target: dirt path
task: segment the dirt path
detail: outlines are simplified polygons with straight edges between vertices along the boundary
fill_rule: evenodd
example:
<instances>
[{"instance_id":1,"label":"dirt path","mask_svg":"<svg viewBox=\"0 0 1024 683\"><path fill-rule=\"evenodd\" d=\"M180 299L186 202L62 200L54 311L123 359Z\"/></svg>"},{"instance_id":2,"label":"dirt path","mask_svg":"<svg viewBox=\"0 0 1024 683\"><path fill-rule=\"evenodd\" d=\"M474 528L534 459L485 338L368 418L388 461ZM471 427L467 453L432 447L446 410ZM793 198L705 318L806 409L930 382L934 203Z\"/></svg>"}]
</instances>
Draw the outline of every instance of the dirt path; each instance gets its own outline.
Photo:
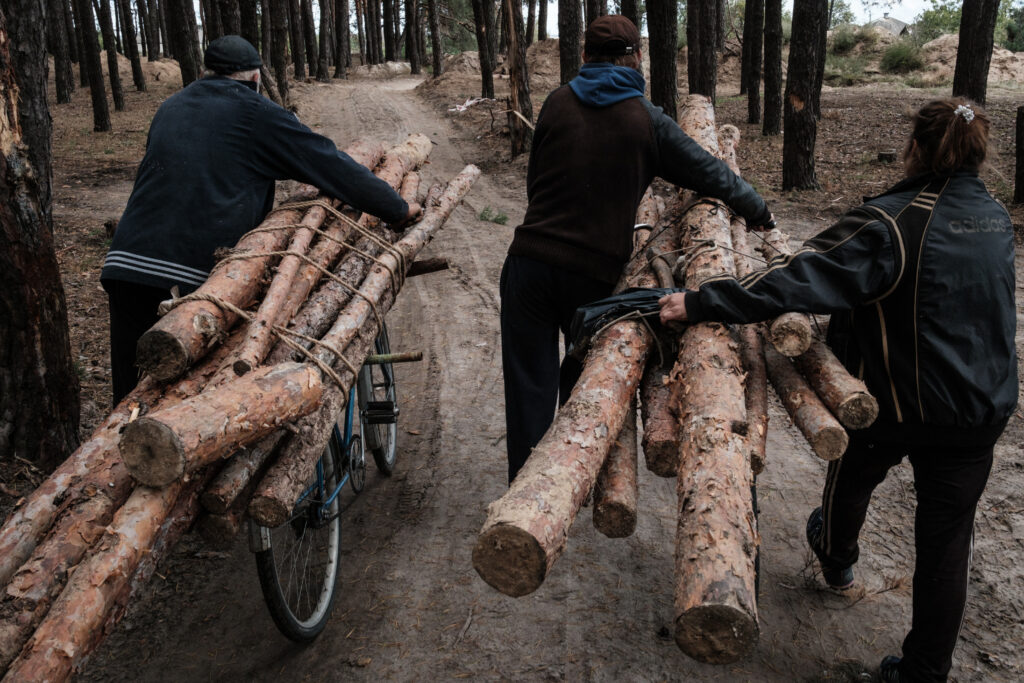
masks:
<instances>
[{"instance_id":1,"label":"dirt path","mask_svg":"<svg viewBox=\"0 0 1024 683\"><path fill-rule=\"evenodd\" d=\"M608 540L593 530L588 509L579 516L565 553L542 588L523 599L506 598L487 587L470 568L471 549L487 504L505 489L504 428L498 326L498 275L513 228L525 207L522 172L516 169L483 177L428 251L449 257L452 270L411 280L388 319L394 349L423 349L426 362L400 369L399 471L388 481L369 468L366 491L344 502L342 588L328 629L311 647L297 648L277 633L262 603L253 563L243 537L229 553L210 552L191 536L181 544L168 567L91 660L82 681L273 680L710 680L734 681L863 680L885 654L896 653L909 622L913 496L909 467L904 466L879 489L866 527L858 572L867 590L854 602L817 589L803 537L805 515L817 504L824 469L776 406L772 415L768 470L759 482L762 542L761 643L751 659L726 668L700 665L685 657L672 641L672 563L676 506L674 482L642 474L640 520L636 534L627 540ZM1019 560L1024 542L1020 419L998 450L991 485L981 504L969 609L954 672L959 681L1020 680L1024 670L1019 644L1024 641L1024 571ZM398 142L409 132L425 132L436 144L425 174L431 180L452 177L465 163L481 162L445 120L411 90L418 81L408 79L297 86L302 119L343 146L359 136ZM476 219L485 206L509 214L506 227Z\"/></svg>"}]
</instances>

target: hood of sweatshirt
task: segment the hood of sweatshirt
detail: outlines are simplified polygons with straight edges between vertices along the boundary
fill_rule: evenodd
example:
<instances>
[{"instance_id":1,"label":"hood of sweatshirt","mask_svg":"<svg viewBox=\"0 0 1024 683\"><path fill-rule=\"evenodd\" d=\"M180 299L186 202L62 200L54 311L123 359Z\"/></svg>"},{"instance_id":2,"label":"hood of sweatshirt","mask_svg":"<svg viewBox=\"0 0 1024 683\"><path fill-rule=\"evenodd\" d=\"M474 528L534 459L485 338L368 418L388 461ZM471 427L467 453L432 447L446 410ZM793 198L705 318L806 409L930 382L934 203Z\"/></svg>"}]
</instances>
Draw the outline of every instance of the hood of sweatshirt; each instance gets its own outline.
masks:
<instances>
[{"instance_id":1,"label":"hood of sweatshirt","mask_svg":"<svg viewBox=\"0 0 1024 683\"><path fill-rule=\"evenodd\" d=\"M626 99L644 96L645 80L642 74L632 68L605 63L588 63L583 64L578 75L569 84L575 94L586 105L596 107L606 107Z\"/></svg>"}]
</instances>

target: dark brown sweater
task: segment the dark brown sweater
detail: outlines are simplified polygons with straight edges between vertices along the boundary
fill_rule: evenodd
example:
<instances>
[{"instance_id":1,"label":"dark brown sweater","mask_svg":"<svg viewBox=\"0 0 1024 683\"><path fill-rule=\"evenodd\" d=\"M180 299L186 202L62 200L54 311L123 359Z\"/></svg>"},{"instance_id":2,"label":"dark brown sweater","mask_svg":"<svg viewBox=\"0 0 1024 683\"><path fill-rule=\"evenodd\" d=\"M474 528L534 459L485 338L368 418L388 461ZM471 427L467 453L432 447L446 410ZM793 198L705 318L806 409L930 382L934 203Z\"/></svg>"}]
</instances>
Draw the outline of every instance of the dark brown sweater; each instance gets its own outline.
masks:
<instances>
[{"instance_id":1,"label":"dark brown sweater","mask_svg":"<svg viewBox=\"0 0 1024 683\"><path fill-rule=\"evenodd\" d=\"M763 224L770 215L763 199L747 184L685 134L674 121L643 97L633 97L602 108L584 104L569 86L563 86L550 93L539 116L529 162L527 178L529 204L523 223L516 228L509 254L524 256L610 283L615 283L630 255L635 214L644 193L655 176L724 201L752 224Z\"/></svg>"}]
</instances>

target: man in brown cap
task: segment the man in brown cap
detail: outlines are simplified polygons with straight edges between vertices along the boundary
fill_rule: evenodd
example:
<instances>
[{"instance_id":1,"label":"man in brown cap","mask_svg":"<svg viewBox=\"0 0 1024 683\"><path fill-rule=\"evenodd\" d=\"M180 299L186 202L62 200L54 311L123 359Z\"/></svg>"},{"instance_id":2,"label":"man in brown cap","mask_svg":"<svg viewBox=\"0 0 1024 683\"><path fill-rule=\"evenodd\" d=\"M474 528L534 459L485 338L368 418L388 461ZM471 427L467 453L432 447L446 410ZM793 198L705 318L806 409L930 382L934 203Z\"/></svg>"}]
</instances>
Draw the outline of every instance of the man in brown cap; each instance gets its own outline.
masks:
<instances>
[{"instance_id":1,"label":"man in brown cap","mask_svg":"<svg viewBox=\"0 0 1024 683\"><path fill-rule=\"evenodd\" d=\"M614 15L597 18L586 30L582 68L576 79L550 93L539 116L528 166L528 208L522 224L517 227L501 276L501 325L510 483L552 422L557 402L564 403L581 373L580 363L569 358L559 366L558 333L567 334L576 307L610 295L631 252L635 214L646 189L655 176L722 200L754 227L770 224L771 214L764 201L750 186L686 135L672 119L643 97L645 82L641 72L640 32L628 18Z\"/></svg>"}]
</instances>

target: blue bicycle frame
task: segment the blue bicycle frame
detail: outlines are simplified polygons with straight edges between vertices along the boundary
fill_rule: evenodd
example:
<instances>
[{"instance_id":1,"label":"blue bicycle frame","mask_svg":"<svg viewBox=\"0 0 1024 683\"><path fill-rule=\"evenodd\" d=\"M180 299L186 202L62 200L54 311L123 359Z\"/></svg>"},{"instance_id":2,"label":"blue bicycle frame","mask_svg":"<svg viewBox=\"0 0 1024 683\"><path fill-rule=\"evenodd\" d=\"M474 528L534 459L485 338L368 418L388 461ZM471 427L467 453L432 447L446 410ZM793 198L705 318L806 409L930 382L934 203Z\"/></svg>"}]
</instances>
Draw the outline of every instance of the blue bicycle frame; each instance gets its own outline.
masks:
<instances>
[{"instance_id":1,"label":"blue bicycle frame","mask_svg":"<svg viewBox=\"0 0 1024 683\"><path fill-rule=\"evenodd\" d=\"M355 416L356 392L355 385L350 391L345 414L343 435L337 423L333 426L332 437L341 447L342 464L347 463L348 459L348 453L354 439L353 429ZM326 484L326 476L324 471L322 458L317 462L316 471L316 481L301 494L296 504L300 503L315 491L324 491ZM344 486L349 481L351 474L346 465L343 477L339 480L334 489L320 504L319 516L324 516L324 512L330 508Z\"/></svg>"}]
</instances>

